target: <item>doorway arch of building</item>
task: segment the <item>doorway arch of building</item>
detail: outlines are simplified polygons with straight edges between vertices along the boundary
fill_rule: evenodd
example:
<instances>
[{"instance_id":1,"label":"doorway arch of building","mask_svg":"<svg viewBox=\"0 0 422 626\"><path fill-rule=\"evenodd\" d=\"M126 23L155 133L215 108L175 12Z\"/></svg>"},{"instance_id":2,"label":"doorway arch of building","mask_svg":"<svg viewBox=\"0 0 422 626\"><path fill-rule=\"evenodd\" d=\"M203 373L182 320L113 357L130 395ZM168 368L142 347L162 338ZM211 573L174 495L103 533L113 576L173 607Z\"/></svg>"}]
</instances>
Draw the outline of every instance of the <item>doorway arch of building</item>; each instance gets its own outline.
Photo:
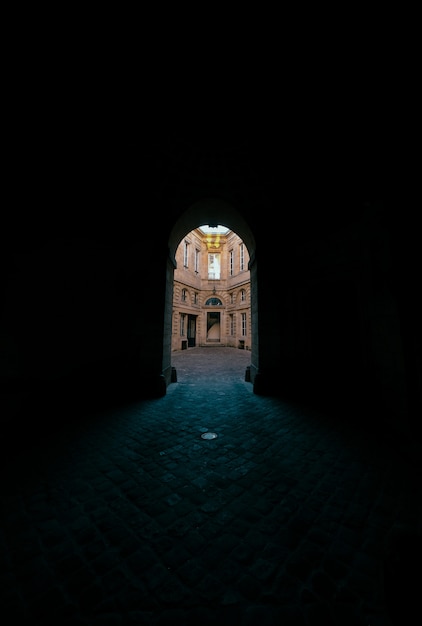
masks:
<instances>
[{"instance_id":1,"label":"doorway arch of building","mask_svg":"<svg viewBox=\"0 0 422 626\"><path fill-rule=\"evenodd\" d=\"M242 239L248 250L250 259L248 268L250 272L251 306L251 329L252 337L250 374L250 379L253 383L259 367L258 314L257 262L256 255L256 244L254 235L249 225L235 207L227 201L217 198L204 198L190 205L175 222L171 230L168 242L168 258L166 274L166 287L163 346L163 374L167 385L172 381L174 374L171 362L171 338L174 270L176 266L176 251L179 244L187 233L204 224L212 226L222 225L233 231Z\"/></svg>"}]
</instances>

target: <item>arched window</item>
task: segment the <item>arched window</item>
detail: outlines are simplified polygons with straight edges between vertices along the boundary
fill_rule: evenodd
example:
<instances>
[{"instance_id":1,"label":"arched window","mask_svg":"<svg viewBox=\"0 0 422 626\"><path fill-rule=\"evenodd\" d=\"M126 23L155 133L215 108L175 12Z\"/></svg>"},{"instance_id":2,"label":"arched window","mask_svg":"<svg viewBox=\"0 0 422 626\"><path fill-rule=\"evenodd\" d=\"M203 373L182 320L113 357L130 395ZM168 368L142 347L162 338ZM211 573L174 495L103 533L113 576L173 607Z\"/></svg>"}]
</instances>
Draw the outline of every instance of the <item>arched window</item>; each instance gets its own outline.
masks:
<instances>
[{"instance_id":1,"label":"arched window","mask_svg":"<svg viewBox=\"0 0 422 626\"><path fill-rule=\"evenodd\" d=\"M212 297L207 300L205 304L207 305L214 306L218 306L222 305L222 301L218 298L216 297Z\"/></svg>"}]
</instances>

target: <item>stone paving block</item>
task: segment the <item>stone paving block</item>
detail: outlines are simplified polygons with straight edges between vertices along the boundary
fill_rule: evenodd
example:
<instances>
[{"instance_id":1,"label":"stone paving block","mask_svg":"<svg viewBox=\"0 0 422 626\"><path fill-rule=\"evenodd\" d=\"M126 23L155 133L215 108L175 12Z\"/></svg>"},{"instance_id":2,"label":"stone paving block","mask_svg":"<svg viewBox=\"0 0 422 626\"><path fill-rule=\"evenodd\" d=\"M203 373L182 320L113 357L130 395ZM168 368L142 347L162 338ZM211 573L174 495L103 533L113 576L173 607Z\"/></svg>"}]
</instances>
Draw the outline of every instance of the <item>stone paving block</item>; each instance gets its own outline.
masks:
<instances>
[{"instance_id":1,"label":"stone paving block","mask_svg":"<svg viewBox=\"0 0 422 626\"><path fill-rule=\"evenodd\" d=\"M184 544L187 550L192 554L197 554L207 543L207 537L202 533L197 530L192 530L190 526L188 526L186 534L186 538Z\"/></svg>"},{"instance_id":2,"label":"stone paving block","mask_svg":"<svg viewBox=\"0 0 422 626\"><path fill-rule=\"evenodd\" d=\"M195 588L196 585L204 578L207 573L206 569L206 565L202 558L192 557L177 568L177 574L184 583L191 588Z\"/></svg>"},{"instance_id":3,"label":"stone paving block","mask_svg":"<svg viewBox=\"0 0 422 626\"><path fill-rule=\"evenodd\" d=\"M365 576L372 577L378 576L382 565L382 560L378 558L375 558L365 552L360 551L355 554L353 562L353 567L356 571L361 573Z\"/></svg>"},{"instance_id":4,"label":"stone paving block","mask_svg":"<svg viewBox=\"0 0 422 626\"><path fill-rule=\"evenodd\" d=\"M231 553L231 557L241 564L245 566L253 561L254 555L255 554L253 548L246 542L242 541L237 543L237 545L232 549Z\"/></svg>"},{"instance_id":5,"label":"stone paving block","mask_svg":"<svg viewBox=\"0 0 422 626\"><path fill-rule=\"evenodd\" d=\"M257 623L261 626L277 626L280 622L276 621L273 608L265 605L256 605L252 604L246 607L243 617L242 616L241 626L255 626Z\"/></svg>"},{"instance_id":6,"label":"stone paving block","mask_svg":"<svg viewBox=\"0 0 422 626\"><path fill-rule=\"evenodd\" d=\"M162 559L164 564L168 569L173 570L178 568L182 565L190 561L192 554L181 545L174 543L172 547L163 554Z\"/></svg>"},{"instance_id":7,"label":"stone paving block","mask_svg":"<svg viewBox=\"0 0 422 626\"><path fill-rule=\"evenodd\" d=\"M78 594L78 606L85 611L96 612L98 608L104 601L107 597L107 586L102 584L102 579L98 578L99 579L93 579L90 584L87 584Z\"/></svg>"},{"instance_id":8,"label":"stone paving block","mask_svg":"<svg viewBox=\"0 0 422 626\"><path fill-rule=\"evenodd\" d=\"M308 540L313 544L317 546L325 547L329 545L332 537L331 534L318 527L318 525L313 525L309 530L308 536Z\"/></svg>"},{"instance_id":9,"label":"stone paving block","mask_svg":"<svg viewBox=\"0 0 422 626\"><path fill-rule=\"evenodd\" d=\"M84 558L88 563L98 558L103 552L106 548L106 544L104 542L103 538L97 538L84 545L81 549L81 554L83 554Z\"/></svg>"},{"instance_id":10,"label":"stone paving block","mask_svg":"<svg viewBox=\"0 0 422 626\"><path fill-rule=\"evenodd\" d=\"M360 598L366 602L370 603L374 600L378 583L378 577L372 577L366 574L363 574L352 569L349 573L347 580L347 584L356 594Z\"/></svg>"},{"instance_id":11,"label":"stone paving block","mask_svg":"<svg viewBox=\"0 0 422 626\"><path fill-rule=\"evenodd\" d=\"M85 564L84 559L80 555L76 554L67 554L59 561L58 561L55 567L55 571L60 575L65 577L70 575L75 572L84 568Z\"/></svg>"},{"instance_id":12,"label":"stone paving block","mask_svg":"<svg viewBox=\"0 0 422 626\"><path fill-rule=\"evenodd\" d=\"M101 575L112 570L117 567L120 562L120 556L119 551L117 547L111 547L107 546L99 553L97 557L90 562L90 566L96 574Z\"/></svg>"},{"instance_id":13,"label":"stone paving block","mask_svg":"<svg viewBox=\"0 0 422 626\"><path fill-rule=\"evenodd\" d=\"M337 626L333 613L328 604L322 603L309 604L305 606L303 610L306 622L310 626L318 625L331 626Z\"/></svg>"},{"instance_id":14,"label":"stone paving block","mask_svg":"<svg viewBox=\"0 0 422 626\"><path fill-rule=\"evenodd\" d=\"M2 614L7 617L9 623L15 625L26 623L30 615L29 608L26 603L24 597L19 590L11 588L4 592L0 596Z\"/></svg>"},{"instance_id":15,"label":"stone paving block","mask_svg":"<svg viewBox=\"0 0 422 626\"><path fill-rule=\"evenodd\" d=\"M224 626L224 624L219 617L217 618L215 613L215 609L205 606L196 606L186 611L182 623L187 625L185 626L213 626L216 624L220 624ZM235 624L237 622L232 620L231 624ZM233 619L232 614L229 618Z\"/></svg>"},{"instance_id":16,"label":"stone paving block","mask_svg":"<svg viewBox=\"0 0 422 626\"><path fill-rule=\"evenodd\" d=\"M250 568L252 576L256 578L261 583L268 584L274 577L276 573L278 568L276 563L267 559L261 558L257 558L253 563Z\"/></svg>"},{"instance_id":17,"label":"stone paving block","mask_svg":"<svg viewBox=\"0 0 422 626\"><path fill-rule=\"evenodd\" d=\"M237 598L240 595L237 589L237 582L244 572L244 568L240 562L239 562L230 556L223 558L223 556L218 564L218 576L224 589L230 588L232 592L231 595L235 594Z\"/></svg>"},{"instance_id":18,"label":"stone paving block","mask_svg":"<svg viewBox=\"0 0 422 626\"><path fill-rule=\"evenodd\" d=\"M362 618L359 616L359 612L356 604L336 602L332 605L331 611L335 626L338 624L342 626L373 626L371 622L364 622ZM387 623L389 622L384 622L381 626L392 626Z\"/></svg>"},{"instance_id":19,"label":"stone paving block","mask_svg":"<svg viewBox=\"0 0 422 626\"><path fill-rule=\"evenodd\" d=\"M311 575L310 583L315 594L322 600L329 602L331 602L334 598L336 596L337 588L336 582L328 575L323 571L316 571Z\"/></svg>"},{"instance_id":20,"label":"stone paving block","mask_svg":"<svg viewBox=\"0 0 422 626\"><path fill-rule=\"evenodd\" d=\"M310 578L314 569L313 565L310 562L300 551L295 551L290 554L286 560L285 565L286 570L291 576L300 581L304 583Z\"/></svg>"},{"instance_id":21,"label":"stone paving block","mask_svg":"<svg viewBox=\"0 0 422 626\"><path fill-rule=\"evenodd\" d=\"M87 524L81 525L74 533L74 537L79 546L83 546L96 540L98 535L97 529L92 526L92 520L88 517Z\"/></svg>"},{"instance_id":22,"label":"stone paving block","mask_svg":"<svg viewBox=\"0 0 422 626\"><path fill-rule=\"evenodd\" d=\"M195 591L199 597L201 602L211 606L218 606L222 599L223 595L223 590L219 581L217 572L210 573L206 572L199 582L195 586ZM239 582L237 587L239 588Z\"/></svg>"},{"instance_id":23,"label":"stone paving block","mask_svg":"<svg viewBox=\"0 0 422 626\"><path fill-rule=\"evenodd\" d=\"M84 592L86 588L93 584L93 581L96 581L98 577L95 570L90 566L76 572L72 574L68 577L62 579L61 583L66 589L67 593L72 597L79 598L80 594Z\"/></svg>"},{"instance_id":24,"label":"stone paving block","mask_svg":"<svg viewBox=\"0 0 422 626\"><path fill-rule=\"evenodd\" d=\"M124 626L125 622L124 617L120 613L116 612L105 613L95 614L92 619L92 623L96 626Z\"/></svg>"},{"instance_id":25,"label":"stone paving block","mask_svg":"<svg viewBox=\"0 0 422 626\"><path fill-rule=\"evenodd\" d=\"M15 563L20 563L24 566L29 562L34 561L43 554L43 548L42 543L38 535L32 531L30 531L23 534L19 534L19 539L14 544L12 550L12 556Z\"/></svg>"},{"instance_id":26,"label":"stone paving block","mask_svg":"<svg viewBox=\"0 0 422 626\"><path fill-rule=\"evenodd\" d=\"M287 624L290 626L320 626L319 622L310 622L306 621L304 614L304 610L296 605L290 605L292 606L274 607L273 611L273 615L275 623L281 625ZM321 626L326 624L323 622L321 622Z\"/></svg>"},{"instance_id":27,"label":"stone paving block","mask_svg":"<svg viewBox=\"0 0 422 626\"><path fill-rule=\"evenodd\" d=\"M156 563L157 559L156 555L152 549L148 545L140 546L138 544L138 549L127 558L125 562L130 569L136 574L142 575L147 572L150 567Z\"/></svg>"},{"instance_id":28,"label":"stone paving block","mask_svg":"<svg viewBox=\"0 0 422 626\"><path fill-rule=\"evenodd\" d=\"M104 573L105 574L100 573L96 581L101 581L101 585L104 589L106 598L110 599L118 594L122 589L126 589L128 586L128 578L130 575L126 566L126 562L123 560L117 564L116 567ZM140 585L139 581L136 582Z\"/></svg>"},{"instance_id":29,"label":"stone paving block","mask_svg":"<svg viewBox=\"0 0 422 626\"><path fill-rule=\"evenodd\" d=\"M153 501L146 501L143 509L147 515L153 518L162 515L163 513L167 515L167 510L169 503L159 500L155 500Z\"/></svg>"},{"instance_id":30,"label":"stone paving block","mask_svg":"<svg viewBox=\"0 0 422 626\"><path fill-rule=\"evenodd\" d=\"M160 606L156 598L145 585L141 584L140 581L136 581L136 585L132 584L128 581L126 585L119 590L114 595L115 603L119 610L125 614L133 613L132 617L134 617L136 611L146 612L144 617L151 612L159 614L160 612Z\"/></svg>"},{"instance_id":31,"label":"stone paving block","mask_svg":"<svg viewBox=\"0 0 422 626\"><path fill-rule=\"evenodd\" d=\"M248 602L260 602L267 589L266 582L262 579L258 579L253 575L253 571L250 569L241 576L237 582L236 589L240 590L239 591Z\"/></svg>"},{"instance_id":32,"label":"stone paving block","mask_svg":"<svg viewBox=\"0 0 422 626\"><path fill-rule=\"evenodd\" d=\"M178 607L192 604L191 598L192 590L184 586L178 578L173 575L163 579L159 585L154 590L154 594L160 606L167 607Z\"/></svg>"},{"instance_id":33,"label":"stone paving block","mask_svg":"<svg viewBox=\"0 0 422 626\"><path fill-rule=\"evenodd\" d=\"M230 502L223 507L218 510L214 515L215 522L219 524L223 528L227 528L230 524L236 517L236 512L229 508Z\"/></svg>"},{"instance_id":34,"label":"stone paving block","mask_svg":"<svg viewBox=\"0 0 422 626\"><path fill-rule=\"evenodd\" d=\"M91 524L90 518L86 515L78 514L68 525L69 530L71 530L74 534L83 531L89 531Z\"/></svg>"},{"instance_id":35,"label":"stone paving block","mask_svg":"<svg viewBox=\"0 0 422 626\"><path fill-rule=\"evenodd\" d=\"M342 521L342 525L337 532L336 539L341 542L350 546L357 551L362 544L363 537L362 536L362 529L353 527L348 527L347 519Z\"/></svg>"},{"instance_id":36,"label":"stone paving block","mask_svg":"<svg viewBox=\"0 0 422 626\"><path fill-rule=\"evenodd\" d=\"M137 573L140 579L146 586L151 592L155 591L159 586L161 584L168 578L169 572L166 566L160 562L155 562L148 570L144 570L140 569Z\"/></svg>"},{"instance_id":37,"label":"stone paving block","mask_svg":"<svg viewBox=\"0 0 422 626\"><path fill-rule=\"evenodd\" d=\"M340 561L346 564L350 564L354 558L355 548L351 545L345 542L335 539L332 544L330 548L330 554Z\"/></svg>"}]
</instances>

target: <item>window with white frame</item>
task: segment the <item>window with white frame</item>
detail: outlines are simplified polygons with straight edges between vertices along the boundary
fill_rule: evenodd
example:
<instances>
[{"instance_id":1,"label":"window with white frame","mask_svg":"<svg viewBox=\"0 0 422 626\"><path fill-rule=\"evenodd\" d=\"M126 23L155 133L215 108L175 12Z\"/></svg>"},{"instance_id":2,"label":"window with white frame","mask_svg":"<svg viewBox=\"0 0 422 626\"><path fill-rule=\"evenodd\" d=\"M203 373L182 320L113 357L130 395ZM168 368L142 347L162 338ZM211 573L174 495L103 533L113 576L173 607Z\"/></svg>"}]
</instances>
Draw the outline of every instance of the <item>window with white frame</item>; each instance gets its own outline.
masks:
<instances>
[{"instance_id":1,"label":"window with white frame","mask_svg":"<svg viewBox=\"0 0 422 626\"><path fill-rule=\"evenodd\" d=\"M210 253L208 256L208 279L213 280L213 279L220 280L220 254Z\"/></svg>"},{"instance_id":2,"label":"window with white frame","mask_svg":"<svg viewBox=\"0 0 422 626\"><path fill-rule=\"evenodd\" d=\"M197 249L195 249L195 268L194 270L197 274L199 271L199 267L200 251Z\"/></svg>"},{"instance_id":3,"label":"window with white frame","mask_svg":"<svg viewBox=\"0 0 422 626\"><path fill-rule=\"evenodd\" d=\"M242 336L246 336L247 332L246 321L246 313L244 312L242 313L241 314L241 324Z\"/></svg>"},{"instance_id":4,"label":"window with white frame","mask_svg":"<svg viewBox=\"0 0 422 626\"><path fill-rule=\"evenodd\" d=\"M243 271L244 269L245 260L244 257L244 244L242 243L241 242L239 252L240 250L240 270Z\"/></svg>"},{"instance_id":5,"label":"window with white frame","mask_svg":"<svg viewBox=\"0 0 422 626\"><path fill-rule=\"evenodd\" d=\"M189 242L185 240L184 243L184 267L188 267L189 255Z\"/></svg>"},{"instance_id":6,"label":"window with white frame","mask_svg":"<svg viewBox=\"0 0 422 626\"><path fill-rule=\"evenodd\" d=\"M231 276L233 276L234 268L234 254L233 250L230 250L229 255L229 272Z\"/></svg>"},{"instance_id":7,"label":"window with white frame","mask_svg":"<svg viewBox=\"0 0 422 626\"><path fill-rule=\"evenodd\" d=\"M187 290L184 288L181 293L181 298L182 302L186 302L187 296Z\"/></svg>"},{"instance_id":8,"label":"window with white frame","mask_svg":"<svg viewBox=\"0 0 422 626\"><path fill-rule=\"evenodd\" d=\"M180 334L181 336L185 336L186 320L186 314L182 313L180 316Z\"/></svg>"},{"instance_id":9,"label":"window with white frame","mask_svg":"<svg viewBox=\"0 0 422 626\"><path fill-rule=\"evenodd\" d=\"M241 301L241 302L245 302L246 298L246 294L245 290L242 289L240 294L241 298L240 297Z\"/></svg>"}]
</instances>

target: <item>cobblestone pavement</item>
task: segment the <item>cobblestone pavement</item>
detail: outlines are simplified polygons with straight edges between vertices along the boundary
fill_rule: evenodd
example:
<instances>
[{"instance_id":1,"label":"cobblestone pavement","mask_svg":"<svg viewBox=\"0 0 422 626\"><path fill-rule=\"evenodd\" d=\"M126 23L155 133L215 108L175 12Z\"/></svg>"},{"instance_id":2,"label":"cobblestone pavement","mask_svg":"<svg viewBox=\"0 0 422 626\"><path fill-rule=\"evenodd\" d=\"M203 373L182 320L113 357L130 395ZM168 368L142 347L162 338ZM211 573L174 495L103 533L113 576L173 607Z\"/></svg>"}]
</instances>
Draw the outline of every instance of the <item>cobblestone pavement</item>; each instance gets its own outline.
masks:
<instances>
[{"instance_id":1,"label":"cobblestone pavement","mask_svg":"<svg viewBox=\"0 0 422 626\"><path fill-rule=\"evenodd\" d=\"M106 625L123 625L316 626L391 626L385 606L382 567L387 536L397 524L410 529L419 523L419 483L411 465L387 442L365 437L354 424L342 422L342 407L331 417L283 400L255 395L244 374L251 354L235 348L190 348L172 355L178 376L164 397L106 411L64 425L48 438L43 435L14 451L1 477L0 574L0 601L3 624Z\"/></svg>"}]
</instances>

